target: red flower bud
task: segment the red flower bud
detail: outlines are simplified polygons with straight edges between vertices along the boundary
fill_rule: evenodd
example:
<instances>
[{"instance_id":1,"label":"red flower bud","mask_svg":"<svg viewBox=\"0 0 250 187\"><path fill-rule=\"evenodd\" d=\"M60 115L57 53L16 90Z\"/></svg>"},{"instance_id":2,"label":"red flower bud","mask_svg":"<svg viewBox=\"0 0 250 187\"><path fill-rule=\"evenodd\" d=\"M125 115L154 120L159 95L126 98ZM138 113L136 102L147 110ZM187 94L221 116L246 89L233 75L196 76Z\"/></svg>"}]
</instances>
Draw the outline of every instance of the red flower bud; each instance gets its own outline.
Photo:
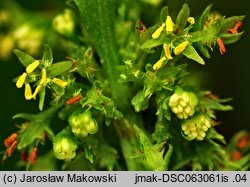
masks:
<instances>
[{"instance_id":1,"label":"red flower bud","mask_svg":"<svg viewBox=\"0 0 250 187\"><path fill-rule=\"evenodd\" d=\"M14 151L15 147L17 146L18 142L15 140L11 145L6 151L6 154L10 157Z\"/></svg>"},{"instance_id":2,"label":"red flower bud","mask_svg":"<svg viewBox=\"0 0 250 187\"><path fill-rule=\"evenodd\" d=\"M27 156L28 158L27 153L26 151L22 151L21 154L21 160L25 162L27 161Z\"/></svg>"},{"instance_id":3,"label":"red flower bud","mask_svg":"<svg viewBox=\"0 0 250 187\"><path fill-rule=\"evenodd\" d=\"M242 157L240 152L236 150L232 153L232 159L235 161L242 159L240 158Z\"/></svg>"},{"instance_id":4,"label":"red flower bud","mask_svg":"<svg viewBox=\"0 0 250 187\"><path fill-rule=\"evenodd\" d=\"M237 142L237 144L238 148L243 149L247 147L248 141L248 136L242 136L244 137L239 138Z\"/></svg>"},{"instance_id":5,"label":"red flower bud","mask_svg":"<svg viewBox=\"0 0 250 187\"><path fill-rule=\"evenodd\" d=\"M16 139L17 137L17 133L12 133L11 135L4 140L4 145L7 147L11 146Z\"/></svg>"},{"instance_id":6,"label":"red flower bud","mask_svg":"<svg viewBox=\"0 0 250 187\"><path fill-rule=\"evenodd\" d=\"M29 156L28 161L30 164L34 164L36 160L37 156L37 150L38 152L37 147L34 147L31 152Z\"/></svg>"},{"instance_id":7,"label":"red flower bud","mask_svg":"<svg viewBox=\"0 0 250 187\"><path fill-rule=\"evenodd\" d=\"M217 39L217 44L219 48L219 50L222 56L226 51L226 49L222 39L220 38Z\"/></svg>"},{"instance_id":8,"label":"red flower bud","mask_svg":"<svg viewBox=\"0 0 250 187\"><path fill-rule=\"evenodd\" d=\"M66 103L67 105L71 105L75 103L80 101L81 99L81 95L77 95L67 100Z\"/></svg>"},{"instance_id":9,"label":"red flower bud","mask_svg":"<svg viewBox=\"0 0 250 187\"><path fill-rule=\"evenodd\" d=\"M242 24L242 22L241 21L237 21L234 26L234 27L227 30L227 32L231 34L235 34L238 33L238 29L241 28Z\"/></svg>"}]
</instances>

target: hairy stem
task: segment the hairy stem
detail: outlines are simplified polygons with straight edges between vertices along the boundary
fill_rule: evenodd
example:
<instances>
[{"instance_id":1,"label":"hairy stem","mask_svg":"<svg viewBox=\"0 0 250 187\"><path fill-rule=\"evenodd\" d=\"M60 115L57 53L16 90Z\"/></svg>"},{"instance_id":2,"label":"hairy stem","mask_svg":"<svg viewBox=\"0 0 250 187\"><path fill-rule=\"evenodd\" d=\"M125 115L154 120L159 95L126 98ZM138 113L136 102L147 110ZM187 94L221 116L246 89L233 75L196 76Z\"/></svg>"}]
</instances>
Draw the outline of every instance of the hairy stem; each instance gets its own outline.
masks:
<instances>
[{"instance_id":1,"label":"hairy stem","mask_svg":"<svg viewBox=\"0 0 250 187\"><path fill-rule=\"evenodd\" d=\"M92 40L93 44L97 51L100 57L103 64L103 69L109 82L109 84L111 91L112 97L114 97L117 102L118 108L124 113L125 117L118 121L115 121L115 127L117 132L120 139L121 148L127 164L128 170L138 170L139 167L135 159L129 158L134 155L136 151L136 138L133 127L133 124L141 124L140 120L133 110L130 104L131 96L131 92L126 84L118 82L119 77L119 73L116 69L117 65L121 64L121 59L119 53L118 47L116 42L114 26L115 13L114 0L74 0L79 9L83 23L83 25L89 34Z\"/></svg>"}]
</instances>

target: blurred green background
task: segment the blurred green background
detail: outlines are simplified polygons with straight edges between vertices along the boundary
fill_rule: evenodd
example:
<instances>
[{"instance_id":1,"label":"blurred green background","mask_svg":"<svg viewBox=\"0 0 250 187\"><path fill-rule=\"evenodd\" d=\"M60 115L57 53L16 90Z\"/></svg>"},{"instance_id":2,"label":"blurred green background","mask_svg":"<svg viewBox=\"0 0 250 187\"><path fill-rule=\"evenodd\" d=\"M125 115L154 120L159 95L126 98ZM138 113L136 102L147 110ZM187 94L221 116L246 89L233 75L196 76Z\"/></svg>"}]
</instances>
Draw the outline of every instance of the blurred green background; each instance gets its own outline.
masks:
<instances>
[{"instance_id":1,"label":"blurred green background","mask_svg":"<svg viewBox=\"0 0 250 187\"><path fill-rule=\"evenodd\" d=\"M207 63L205 67L194 63L189 67L197 74L201 74L204 79L200 85L201 88L210 90L223 98L231 97L234 99L229 103L235 107L233 111L217 114L218 119L222 123L216 128L228 139L239 130L250 130L250 124L249 120L250 112L250 63L247 56L250 48L250 25L248 24L250 21L249 14L250 16L249 2L245 0L189 0L188 3L190 7L192 16L195 16L203 11L207 5L213 3L213 9L227 16L240 15L247 15L243 23L241 30L245 30L245 33L240 41L227 47L227 52L222 57L216 49L212 55L212 58L207 60ZM23 70L23 68L13 54L8 60L0 60L0 96L1 100L0 115L0 150L2 153L5 149L2 141L11 133L16 130L16 121L12 119L12 116L17 113L24 112L38 112L37 101L28 102L24 100L23 92L15 87L15 85L12 81L13 78L21 74ZM64 0L45 0L41 1L19 0L15 1L22 7L31 11L38 11L45 12L48 10L62 11L66 5ZM148 25L155 23L150 23L152 16L159 16L159 8L153 8L149 5L145 7L150 8L150 11L146 10L140 19L144 21ZM167 4L173 12L178 11L185 0L162 0L163 5ZM14 158L8 160L4 165L0 165L0 170L11 170L16 169L14 165L19 158L19 154L14 154ZM5 4L8 0L0 0L0 8ZM58 58L64 59L65 54L57 54Z\"/></svg>"}]
</instances>

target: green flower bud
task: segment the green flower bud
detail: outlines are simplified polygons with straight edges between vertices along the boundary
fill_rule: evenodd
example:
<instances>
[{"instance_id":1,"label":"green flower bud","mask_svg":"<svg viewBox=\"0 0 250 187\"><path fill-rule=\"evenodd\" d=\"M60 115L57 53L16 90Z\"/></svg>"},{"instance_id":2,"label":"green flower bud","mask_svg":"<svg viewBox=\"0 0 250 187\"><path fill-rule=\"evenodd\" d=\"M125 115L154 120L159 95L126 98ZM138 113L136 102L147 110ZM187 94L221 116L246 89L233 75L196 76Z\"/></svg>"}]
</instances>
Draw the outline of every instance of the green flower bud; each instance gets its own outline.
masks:
<instances>
[{"instance_id":1,"label":"green flower bud","mask_svg":"<svg viewBox=\"0 0 250 187\"><path fill-rule=\"evenodd\" d=\"M68 120L69 123L71 127L72 132L78 137L85 137L89 135L87 134L95 134L98 130L98 126L96 120L92 118L91 112L90 111L86 111L82 112L81 110L76 110L78 111L73 112L70 116Z\"/></svg>"},{"instance_id":2,"label":"green flower bud","mask_svg":"<svg viewBox=\"0 0 250 187\"><path fill-rule=\"evenodd\" d=\"M206 137L206 133L211 126L211 118L208 116L204 114L200 114L188 119L183 121L182 124L182 128L184 135L186 135L188 140L192 140L197 139L195 140L202 141Z\"/></svg>"},{"instance_id":3,"label":"green flower bud","mask_svg":"<svg viewBox=\"0 0 250 187\"><path fill-rule=\"evenodd\" d=\"M74 30L75 25L74 21L74 17L72 11L68 9L67 8L64 12L64 13L58 15L54 18L53 23L54 29L61 34L68 36L72 35L72 34Z\"/></svg>"},{"instance_id":4,"label":"green flower bud","mask_svg":"<svg viewBox=\"0 0 250 187\"><path fill-rule=\"evenodd\" d=\"M61 132L56 135L53 141L53 148L54 154L57 159L64 160L70 160L74 159L76 155L76 151L78 147L77 141L75 140L73 135L69 128L62 130Z\"/></svg>"},{"instance_id":5,"label":"green flower bud","mask_svg":"<svg viewBox=\"0 0 250 187\"><path fill-rule=\"evenodd\" d=\"M169 104L172 110L176 115L179 119L186 119L190 116L193 116L195 112L195 108L198 103L198 99L194 93L182 90L181 88L177 88L175 91L175 93L170 97Z\"/></svg>"}]
</instances>

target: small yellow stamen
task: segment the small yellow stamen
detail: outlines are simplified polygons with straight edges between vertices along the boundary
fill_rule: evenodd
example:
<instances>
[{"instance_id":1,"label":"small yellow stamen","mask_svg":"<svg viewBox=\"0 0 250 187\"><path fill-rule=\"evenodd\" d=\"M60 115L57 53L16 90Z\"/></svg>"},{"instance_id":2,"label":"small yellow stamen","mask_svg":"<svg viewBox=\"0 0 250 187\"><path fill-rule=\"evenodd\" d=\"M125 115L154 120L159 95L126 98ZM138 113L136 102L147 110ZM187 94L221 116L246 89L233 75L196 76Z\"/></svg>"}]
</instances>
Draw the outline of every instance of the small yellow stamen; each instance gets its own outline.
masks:
<instances>
[{"instance_id":1,"label":"small yellow stamen","mask_svg":"<svg viewBox=\"0 0 250 187\"><path fill-rule=\"evenodd\" d=\"M195 22L195 21L194 17L188 17L187 22L189 22L192 26Z\"/></svg>"},{"instance_id":2,"label":"small yellow stamen","mask_svg":"<svg viewBox=\"0 0 250 187\"><path fill-rule=\"evenodd\" d=\"M41 78L40 85L45 86L46 84L47 78L46 73L46 69L44 68L42 69Z\"/></svg>"},{"instance_id":3,"label":"small yellow stamen","mask_svg":"<svg viewBox=\"0 0 250 187\"><path fill-rule=\"evenodd\" d=\"M174 50L174 54L177 55L178 55L184 51L189 43L190 42L187 41L183 42L177 46Z\"/></svg>"},{"instance_id":4,"label":"small yellow stamen","mask_svg":"<svg viewBox=\"0 0 250 187\"><path fill-rule=\"evenodd\" d=\"M156 71L161 67L163 63L166 59L165 55L164 57L163 57L156 62L153 66L153 69Z\"/></svg>"},{"instance_id":5,"label":"small yellow stamen","mask_svg":"<svg viewBox=\"0 0 250 187\"><path fill-rule=\"evenodd\" d=\"M173 24L172 20L170 16L167 16L166 21L166 32L169 34L173 32Z\"/></svg>"},{"instance_id":6,"label":"small yellow stamen","mask_svg":"<svg viewBox=\"0 0 250 187\"><path fill-rule=\"evenodd\" d=\"M165 25L164 22L160 27L155 30L152 35L152 38L155 39L159 38L159 37L162 32Z\"/></svg>"},{"instance_id":7,"label":"small yellow stamen","mask_svg":"<svg viewBox=\"0 0 250 187\"><path fill-rule=\"evenodd\" d=\"M26 68L26 72L29 74L30 74L39 66L40 62L37 60L36 59L33 63L29 64Z\"/></svg>"},{"instance_id":8,"label":"small yellow stamen","mask_svg":"<svg viewBox=\"0 0 250 187\"><path fill-rule=\"evenodd\" d=\"M26 100L30 100L32 97L32 91L30 85L31 84L25 84L25 98Z\"/></svg>"},{"instance_id":9,"label":"small yellow stamen","mask_svg":"<svg viewBox=\"0 0 250 187\"><path fill-rule=\"evenodd\" d=\"M171 47L167 44L165 44L164 43L163 48L165 52L165 56L169 59L173 59L171 55L170 48Z\"/></svg>"},{"instance_id":10,"label":"small yellow stamen","mask_svg":"<svg viewBox=\"0 0 250 187\"><path fill-rule=\"evenodd\" d=\"M54 83L63 88L65 88L65 87L67 84L68 83L58 78L55 78L51 81Z\"/></svg>"},{"instance_id":11,"label":"small yellow stamen","mask_svg":"<svg viewBox=\"0 0 250 187\"><path fill-rule=\"evenodd\" d=\"M41 85L38 85L35 90L32 96L33 99L36 99L37 94L38 94L42 87Z\"/></svg>"},{"instance_id":12,"label":"small yellow stamen","mask_svg":"<svg viewBox=\"0 0 250 187\"><path fill-rule=\"evenodd\" d=\"M28 73L23 73L18 79L16 83L16 87L19 88L21 88L25 82L25 81L27 74Z\"/></svg>"}]
</instances>

